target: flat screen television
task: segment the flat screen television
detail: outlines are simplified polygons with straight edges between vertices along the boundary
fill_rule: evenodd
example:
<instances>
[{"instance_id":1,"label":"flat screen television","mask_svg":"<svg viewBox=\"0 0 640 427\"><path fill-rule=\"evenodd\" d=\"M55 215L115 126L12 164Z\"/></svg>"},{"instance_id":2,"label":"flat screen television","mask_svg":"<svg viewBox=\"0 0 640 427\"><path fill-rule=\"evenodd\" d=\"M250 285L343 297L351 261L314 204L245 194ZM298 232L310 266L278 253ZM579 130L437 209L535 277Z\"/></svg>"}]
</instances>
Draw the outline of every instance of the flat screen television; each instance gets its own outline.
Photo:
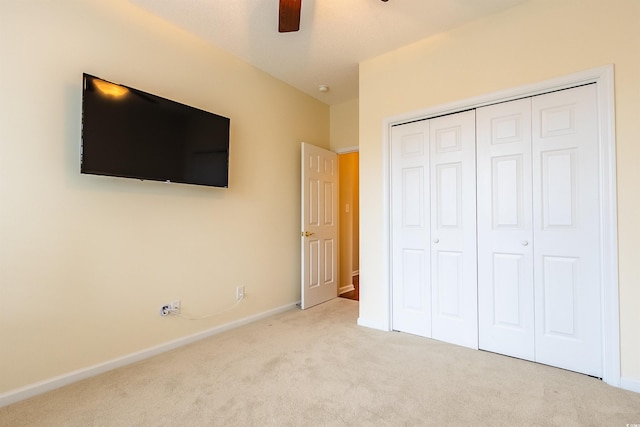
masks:
<instances>
[{"instance_id":1,"label":"flat screen television","mask_svg":"<svg viewBox=\"0 0 640 427\"><path fill-rule=\"evenodd\" d=\"M229 139L230 119L219 115L192 107L129 87L107 81L85 73L83 77L81 173L219 187L228 187Z\"/></svg>"}]
</instances>

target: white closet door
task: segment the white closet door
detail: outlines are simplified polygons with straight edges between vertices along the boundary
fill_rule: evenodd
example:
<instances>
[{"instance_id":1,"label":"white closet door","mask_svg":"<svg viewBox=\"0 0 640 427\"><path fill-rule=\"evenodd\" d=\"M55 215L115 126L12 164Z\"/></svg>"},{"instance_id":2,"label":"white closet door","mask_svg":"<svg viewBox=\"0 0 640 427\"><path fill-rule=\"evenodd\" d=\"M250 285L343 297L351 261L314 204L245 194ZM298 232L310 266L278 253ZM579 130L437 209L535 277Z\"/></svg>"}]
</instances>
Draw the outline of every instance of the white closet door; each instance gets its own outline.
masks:
<instances>
[{"instance_id":1,"label":"white closet door","mask_svg":"<svg viewBox=\"0 0 640 427\"><path fill-rule=\"evenodd\" d=\"M596 376L602 377L601 294L599 256L600 236L599 224L600 206L599 201L597 103L596 87L594 84L534 97L532 101L533 154L534 248L535 320L535 361Z\"/></svg>"},{"instance_id":2,"label":"white closet door","mask_svg":"<svg viewBox=\"0 0 640 427\"><path fill-rule=\"evenodd\" d=\"M392 243L392 329L431 338L430 251L430 228L429 140L429 121L421 121L392 127L391 144Z\"/></svg>"},{"instance_id":3,"label":"white closet door","mask_svg":"<svg viewBox=\"0 0 640 427\"><path fill-rule=\"evenodd\" d=\"M534 315L532 203L531 126L531 98L527 98L480 108L477 112L478 280L479 318L479 348L486 350L529 360L534 360Z\"/></svg>"},{"instance_id":4,"label":"white closet door","mask_svg":"<svg viewBox=\"0 0 640 427\"><path fill-rule=\"evenodd\" d=\"M467 111L430 120L431 224L431 248L432 338L472 348L478 347L476 245L476 184L475 161L475 111Z\"/></svg>"}]
</instances>

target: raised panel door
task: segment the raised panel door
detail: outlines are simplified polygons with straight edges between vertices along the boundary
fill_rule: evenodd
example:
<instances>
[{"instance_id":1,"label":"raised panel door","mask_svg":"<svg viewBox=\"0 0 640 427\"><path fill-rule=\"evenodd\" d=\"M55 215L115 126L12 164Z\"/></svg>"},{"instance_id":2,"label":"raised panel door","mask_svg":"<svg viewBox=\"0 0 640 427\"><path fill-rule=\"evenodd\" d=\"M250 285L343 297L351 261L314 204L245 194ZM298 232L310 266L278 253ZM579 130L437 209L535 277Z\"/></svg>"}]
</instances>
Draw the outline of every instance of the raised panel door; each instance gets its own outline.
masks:
<instances>
[{"instance_id":1,"label":"raised panel door","mask_svg":"<svg viewBox=\"0 0 640 427\"><path fill-rule=\"evenodd\" d=\"M337 286L338 258L337 247L338 229L337 218L338 196L338 175L337 154L313 145L302 143L301 154L301 185L302 189L301 218L302 231L301 236L301 308L305 309L337 297Z\"/></svg>"},{"instance_id":2,"label":"raised panel door","mask_svg":"<svg viewBox=\"0 0 640 427\"><path fill-rule=\"evenodd\" d=\"M429 240L430 215L429 154L429 121L421 121L392 127L391 148L392 240L392 329L427 337L431 337L430 251Z\"/></svg>"},{"instance_id":3,"label":"raised panel door","mask_svg":"<svg viewBox=\"0 0 640 427\"><path fill-rule=\"evenodd\" d=\"M475 111L468 111L429 120L430 133L431 215L431 306L432 338L477 349L478 341L476 248L475 121Z\"/></svg>"},{"instance_id":4,"label":"raised panel door","mask_svg":"<svg viewBox=\"0 0 640 427\"><path fill-rule=\"evenodd\" d=\"M599 166L596 88L593 84L534 97L532 103L533 134L534 214L534 268L536 333L535 361L596 376L602 376L602 330L600 265L599 260L600 235Z\"/></svg>"},{"instance_id":5,"label":"raised panel door","mask_svg":"<svg viewBox=\"0 0 640 427\"><path fill-rule=\"evenodd\" d=\"M478 281L479 348L529 360L534 360L534 313L532 203L531 126L531 98L479 108L477 112Z\"/></svg>"}]
</instances>

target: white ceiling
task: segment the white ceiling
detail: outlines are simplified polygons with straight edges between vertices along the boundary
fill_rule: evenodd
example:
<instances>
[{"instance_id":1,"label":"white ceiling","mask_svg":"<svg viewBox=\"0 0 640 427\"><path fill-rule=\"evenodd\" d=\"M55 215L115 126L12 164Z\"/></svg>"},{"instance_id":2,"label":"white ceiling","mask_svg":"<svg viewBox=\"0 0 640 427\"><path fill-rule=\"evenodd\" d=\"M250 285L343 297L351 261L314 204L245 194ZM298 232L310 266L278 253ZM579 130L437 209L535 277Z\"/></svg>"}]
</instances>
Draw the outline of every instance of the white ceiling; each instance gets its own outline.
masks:
<instances>
[{"instance_id":1,"label":"white ceiling","mask_svg":"<svg viewBox=\"0 0 640 427\"><path fill-rule=\"evenodd\" d=\"M128 0L133 3L202 38L289 84L330 105L358 98L358 62L365 60L461 25L469 21L495 13L526 0L390 0L386 2L379 0L302 0L302 7L300 31L293 33L278 33L278 0ZM320 84L329 85L329 91L324 93L317 91Z\"/></svg>"}]
</instances>

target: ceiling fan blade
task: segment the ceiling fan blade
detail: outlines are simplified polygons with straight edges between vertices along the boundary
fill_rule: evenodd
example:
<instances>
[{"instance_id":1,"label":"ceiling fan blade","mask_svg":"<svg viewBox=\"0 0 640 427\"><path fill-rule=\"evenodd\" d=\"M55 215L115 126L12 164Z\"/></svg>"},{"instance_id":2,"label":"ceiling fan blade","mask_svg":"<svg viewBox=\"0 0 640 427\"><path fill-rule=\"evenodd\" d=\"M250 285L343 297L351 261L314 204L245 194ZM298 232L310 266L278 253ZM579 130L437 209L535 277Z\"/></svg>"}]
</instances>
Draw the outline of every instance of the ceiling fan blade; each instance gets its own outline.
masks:
<instances>
[{"instance_id":1,"label":"ceiling fan blade","mask_svg":"<svg viewBox=\"0 0 640 427\"><path fill-rule=\"evenodd\" d=\"M301 2L303 0L279 0L279 32L294 32L299 30L300 26Z\"/></svg>"}]
</instances>

